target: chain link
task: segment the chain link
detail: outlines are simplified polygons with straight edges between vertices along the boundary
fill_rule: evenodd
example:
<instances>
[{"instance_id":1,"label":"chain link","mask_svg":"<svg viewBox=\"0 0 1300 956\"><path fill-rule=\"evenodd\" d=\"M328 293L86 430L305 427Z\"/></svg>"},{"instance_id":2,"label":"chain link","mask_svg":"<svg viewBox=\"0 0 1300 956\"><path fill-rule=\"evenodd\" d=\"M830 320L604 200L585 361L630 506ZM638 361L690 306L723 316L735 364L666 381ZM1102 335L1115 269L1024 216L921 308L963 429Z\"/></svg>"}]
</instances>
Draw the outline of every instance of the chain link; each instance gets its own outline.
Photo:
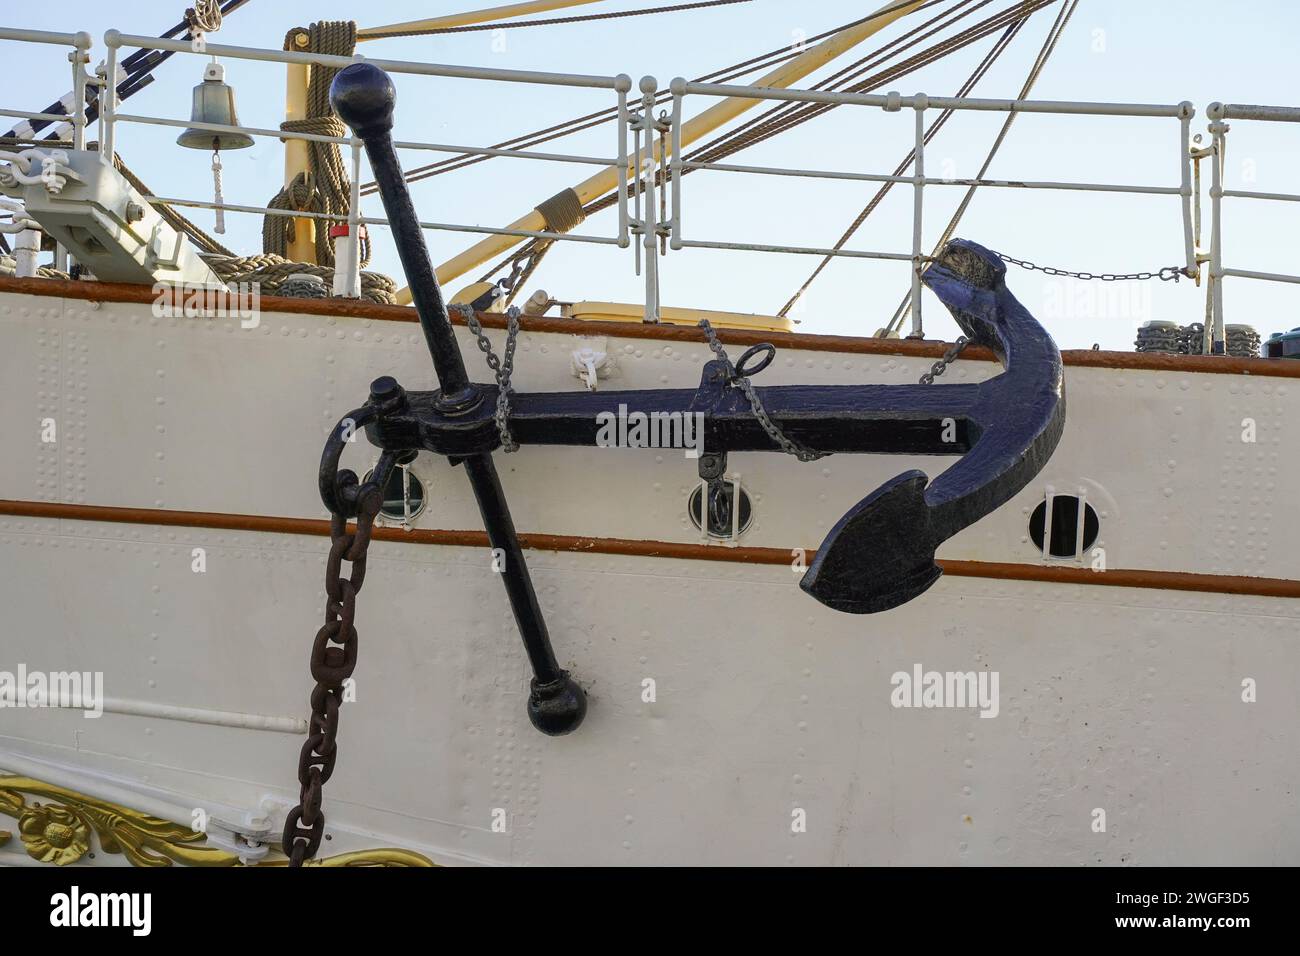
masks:
<instances>
[{"instance_id":1,"label":"chain link","mask_svg":"<svg viewBox=\"0 0 1300 956\"><path fill-rule=\"evenodd\" d=\"M1031 271L1040 271L1047 275L1069 277L1082 280L1121 281L1160 279L1162 282L1172 280L1176 282L1184 275L1191 277L1185 267L1173 266L1162 267L1158 272L1142 272L1123 274L1102 273L1096 274L1084 271L1073 271L1038 265L1030 261L1017 259L996 251L993 253L1003 261Z\"/></svg>"},{"instance_id":2,"label":"chain link","mask_svg":"<svg viewBox=\"0 0 1300 956\"><path fill-rule=\"evenodd\" d=\"M967 336L959 336L952 347L947 350L941 359L933 364L930 370L922 375L919 380L920 385L929 385L933 383L935 378L943 374L946 369L961 353L969 343Z\"/></svg>"},{"instance_id":3,"label":"chain link","mask_svg":"<svg viewBox=\"0 0 1300 956\"><path fill-rule=\"evenodd\" d=\"M512 306L507 310L507 336L502 358L496 355L473 308L467 305L452 305L463 316L471 332L475 335L478 347L484 353L486 364L493 371L498 388L494 417L503 452L510 453L517 451L519 446L514 440L509 428L510 397L513 392L511 385L518 334L520 330L520 308Z\"/></svg>"},{"instance_id":4,"label":"chain link","mask_svg":"<svg viewBox=\"0 0 1300 956\"><path fill-rule=\"evenodd\" d=\"M810 462L825 457L827 453L822 453L809 449L789 438L769 416L745 374L738 374L727 355L726 351L708 320L702 320L697 324L704 331L710 347L719 360L724 363L729 372L730 383L740 389L748 401L757 421L771 440L785 452L804 462Z\"/></svg>"},{"instance_id":5,"label":"chain link","mask_svg":"<svg viewBox=\"0 0 1300 956\"><path fill-rule=\"evenodd\" d=\"M330 779L336 763L338 720L345 682L351 677L357 661L357 631L354 623L356 597L362 587L374 521L382 503L382 494L376 485L363 493L356 522L350 531L346 517L336 512L331 517L331 548L325 569L325 622L315 636L309 665L316 684L311 696L311 714L308 736L299 753L298 778L301 787L299 803L286 817L281 844L291 867L298 867L316 854L324 835L325 818L321 809L323 785ZM344 559L351 563L350 575L343 577L341 569Z\"/></svg>"}]
</instances>

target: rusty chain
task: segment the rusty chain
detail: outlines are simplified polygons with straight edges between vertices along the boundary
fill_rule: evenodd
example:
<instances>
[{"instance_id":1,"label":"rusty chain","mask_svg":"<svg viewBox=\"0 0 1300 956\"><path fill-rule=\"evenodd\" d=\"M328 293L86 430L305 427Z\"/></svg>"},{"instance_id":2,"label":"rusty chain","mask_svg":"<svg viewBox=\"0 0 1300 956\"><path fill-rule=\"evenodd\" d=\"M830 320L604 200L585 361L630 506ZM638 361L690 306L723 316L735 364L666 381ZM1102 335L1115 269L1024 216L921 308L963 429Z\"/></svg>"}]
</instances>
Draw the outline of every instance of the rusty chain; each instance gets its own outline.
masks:
<instances>
[{"instance_id":1,"label":"rusty chain","mask_svg":"<svg viewBox=\"0 0 1300 956\"><path fill-rule=\"evenodd\" d=\"M323 838L325 819L321 809L323 785L329 780L335 767L339 711L343 700L344 683L351 677L357 661L357 631L354 623L356 595L362 588L374 521L382 504L382 492L376 484L362 486L357 505L358 515L351 531L346 516L335 511L331 516L331 547L326 564L325 581L326 598L325 623L316 634L311 653L311 675L317 682L311 696L311 715L308 736L299 754L298 777L301 787L299 803L286 817L281 844L291 867L298 867L316 854ZM351 573L345 578L341 571L344 559L351 563Z\"/></svg>"}]
</instances>

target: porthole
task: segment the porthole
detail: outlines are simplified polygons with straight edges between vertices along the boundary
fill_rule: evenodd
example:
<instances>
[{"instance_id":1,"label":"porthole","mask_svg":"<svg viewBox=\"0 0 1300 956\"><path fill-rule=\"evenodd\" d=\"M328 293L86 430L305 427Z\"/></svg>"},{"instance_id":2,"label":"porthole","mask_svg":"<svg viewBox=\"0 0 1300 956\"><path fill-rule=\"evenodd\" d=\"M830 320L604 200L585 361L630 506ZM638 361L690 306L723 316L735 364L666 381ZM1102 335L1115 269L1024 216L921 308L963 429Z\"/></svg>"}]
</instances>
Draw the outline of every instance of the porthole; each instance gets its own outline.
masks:
<instances>
[{"instance_id":1,"label":"porthole","mask_svg":"<svg viewBox=\"0 0 1300 956\"><path fill-rule=\"evenodd\" d=\"M707 513L708 536L718 539L729 539L746 531L753 519L753 508L750 496L738 482L722 481L716 494L712 494ZM696 485L688 499L688 513L692 522L698 530L701 526L701 505L702 485ZM733 520L733 509L736 505L736 488L740 488L737 520Z\"/></svg>"},{"instance_id":2,"label":"porthole","mask_svg":"<svg viewBox=\"0 0 1300 956\"><path fill-rule=\"evenodd\" d=\"M380 515L387 519L407 524L414 520L424 509L426 505L425 491L421 481L410 471L409 464L400 464L393 467L385 484ZM363 480L368 481L374 475L372 471L367 473Z\"/></svg>"},{"instance_id":3,"label":"porthole","mask_svg":"<svg viewBox=\"0 0 1300 956\"><path fill-rule=\"evenodd\" d=\"M1099 536L1099 519L1096 510L1076 496L1056 494L1051 497L1052 510L1048 548L1044 550L1045 520L1047 513L1047 499L1040 503L1032 513L1029 524L1029 535L1038 549L1051 557L1072 558L1087 552L1093 545ZM1079 511L1081 504L1083 508L1083 540L1081 546L1078 540L1079 524Z\"/></svg>"}]
</instances>

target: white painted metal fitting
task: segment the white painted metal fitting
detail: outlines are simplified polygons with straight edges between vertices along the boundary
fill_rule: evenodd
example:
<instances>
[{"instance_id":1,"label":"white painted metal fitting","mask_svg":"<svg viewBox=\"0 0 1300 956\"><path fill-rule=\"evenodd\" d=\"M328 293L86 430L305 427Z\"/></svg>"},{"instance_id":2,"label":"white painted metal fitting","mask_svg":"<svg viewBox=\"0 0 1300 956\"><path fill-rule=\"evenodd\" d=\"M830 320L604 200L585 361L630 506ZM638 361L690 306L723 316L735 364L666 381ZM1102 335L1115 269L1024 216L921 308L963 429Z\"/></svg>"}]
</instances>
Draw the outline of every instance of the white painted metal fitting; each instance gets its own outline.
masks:
<instances>
[{"instance_id":1,"label":"white painted metal fitting","mask_svg":"<svg viewBox=\"0 0 1300 956\"><path fill-rule=\"evenodd\" d=\"M901 108L901 94L896 91L889 91L886 95L886 101L882 109L887 112L898 112Z\"/></svg>"},{"instance_id":2,"label":"white painted metal fitting","mask_svg":"<svg viewBox=\"0 0 1300 956\"><path fill-rule=\"evenodd\" d=\"M600 377L608 377L609 363L604 337L584 341L588 342L571 352L573 374L583 381L589 391L596 391Z\"/></svg>"}]
</instances>

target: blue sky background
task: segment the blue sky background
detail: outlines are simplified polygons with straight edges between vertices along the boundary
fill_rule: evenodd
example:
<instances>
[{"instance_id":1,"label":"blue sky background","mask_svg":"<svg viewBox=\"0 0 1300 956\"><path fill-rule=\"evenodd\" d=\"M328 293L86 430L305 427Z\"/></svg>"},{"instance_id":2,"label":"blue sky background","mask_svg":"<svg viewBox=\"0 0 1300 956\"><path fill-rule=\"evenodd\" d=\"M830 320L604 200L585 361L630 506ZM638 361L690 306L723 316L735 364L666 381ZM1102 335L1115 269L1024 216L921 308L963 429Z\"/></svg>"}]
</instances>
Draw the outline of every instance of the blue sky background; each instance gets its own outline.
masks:
<instances>
[{"instance_id":1,"label":"blue sky background","mask_svg":"<svg viewBox=\"0 0 1300 956\"><path fill-rule=\"evenodd\" d=\"M1083 0L1032 98L1196 104L1193 132L1204 132L1209 102L1295 103L1300 4L1271 0ZM366 56L531 70L655 76L664 88L675 75L694 77L865 15L879 0L757 0L747 4L648 17L510 31L382 40L361 44ZM979 191L957 234L1037 263L1093 272L1151 271L1182 262L1181 212L1177 198L988 189ZM1177 185L1177 120L1021 115L990 172L996 178ZM833 242L875 191L872 185L697 172L683 181L686 237L825 246ZM397 138L483 146L614 103L610 93L398 76ZM1201 321L1205 295L1193 283L1087 284L1012 269L1008 284L1065 347L1132 348L1134 328L1148 318ZM889 173L910 146L912 116L844 107L729 159L736 163ZM663 261L663 304L770 313L780 308L817 262L811 258L683 249ZM586 167L498 159L412 186L423 219L486 225L503 225L591 171ZM802 331L868 335L887 320L909 284L906 264L840 260L828 267L796 313ZM356 19L361 26L376 26L496 3L314 0L310 4L256 0L228 18L214 42L279 49L286 29L320 19ZM184 2L8 4L0 18L5 26L92 33L94 62L102 59L104 30L156 35L180 19ZM633 273L632 250L566 244L551 253L532 284L563 300L642 301L643 283ZM1296 272L1295 205L1228 199L1224 228L1225 264L1264 271ZM1229 187L1295 193L1300 125L1235 122L1228 138L1226 182ZM156 194L210 199L208 157L174 145L176 130L123 124L117 150ZM71 88L64 49L2 42L7 107L38 110ZM1000 114L961 114L950 122L926 151L929 174L974 176L1004 117ZM1262 334L1299 325L1300 287L1230 278L1225 291L1227 321L1253 324ZM225 155L227 202L264 206L282 183L282 145L261 138L254 147ZM283 117L284 67L248 61L226 61L243 124L274 129ZM157 82L128 101L123 111L185 120L203 60L178 54L159 69ZM1056 13L1054 5L1036 14L975 91L975 96L1014 97ZM909 251L911 188L897 187L851 242L850 248ZM951 96L992 44L992 37L900 81L899 92ZM613 125L541 146L557 152L614 155ZM926 243L935 241L963 190L927 189ZM260 216L229 214L226 244L245 254L260 251ZM927 292L925 321L929 337L954 338L957 328ZM464 234L429 233L435 264L475 241ZM401 277L385 231L376 228L377 269ZM658 6L657 0L609 0L556 15ZM897 23L851 53L846 63L918 22L933 10ZM585 222L581 231L613 235L617 218L612 209ZM423 151L402 156L409 167L440 157ZM209 229L213 214L200 210L189 215ZM712 101L688 99L688 117ZM998 0L980 11L985 16L1009 4ZM383 214L375 196L364 212ZM1208 247L1208 164L1205 237Z\"/></svg>"}]
</instances>

